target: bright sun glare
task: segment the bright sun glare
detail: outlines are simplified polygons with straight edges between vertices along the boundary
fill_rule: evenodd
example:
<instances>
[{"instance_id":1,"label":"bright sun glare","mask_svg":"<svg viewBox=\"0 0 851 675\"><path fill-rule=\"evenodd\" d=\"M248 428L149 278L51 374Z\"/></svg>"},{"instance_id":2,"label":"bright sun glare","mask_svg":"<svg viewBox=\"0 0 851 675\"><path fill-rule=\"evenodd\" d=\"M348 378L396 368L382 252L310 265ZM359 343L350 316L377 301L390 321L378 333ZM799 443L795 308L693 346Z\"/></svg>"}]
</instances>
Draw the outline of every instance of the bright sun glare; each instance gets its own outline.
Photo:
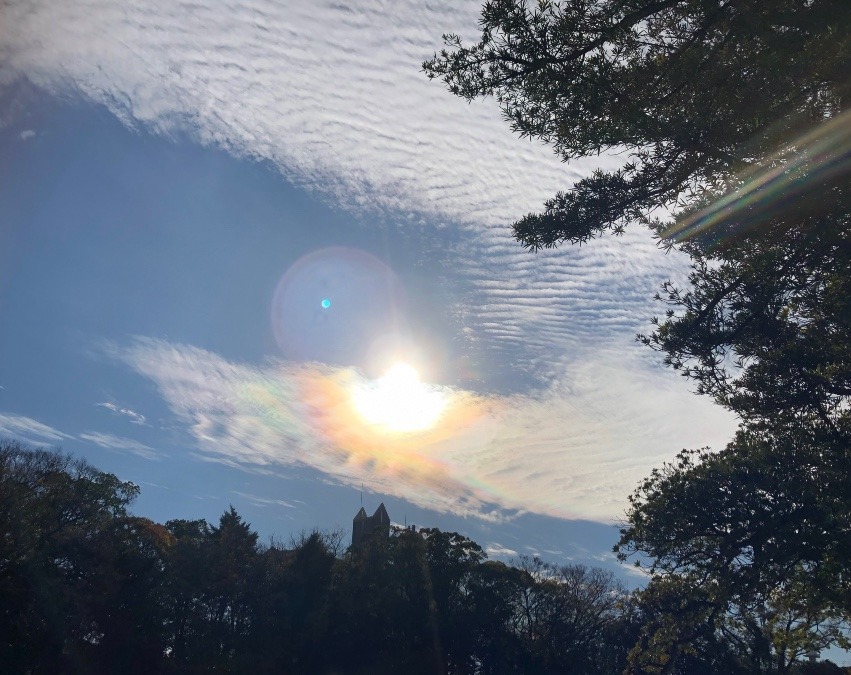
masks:
<instances>
[{"instance_id":1,"label":"bright sun glare","mask_svg":"<svg viewBox=\"0 0 851 675\"><path fill-rule=\"evenodd\" d=\"M353 402L357 411L366 422L393 432L411 432L422 431L434 426L443 412L447 403L444 394L420 382L417 371L411 366L405 363L396 363L384 376L373 382L358 387L353 393Z\"/></svg>"}]
</instances>

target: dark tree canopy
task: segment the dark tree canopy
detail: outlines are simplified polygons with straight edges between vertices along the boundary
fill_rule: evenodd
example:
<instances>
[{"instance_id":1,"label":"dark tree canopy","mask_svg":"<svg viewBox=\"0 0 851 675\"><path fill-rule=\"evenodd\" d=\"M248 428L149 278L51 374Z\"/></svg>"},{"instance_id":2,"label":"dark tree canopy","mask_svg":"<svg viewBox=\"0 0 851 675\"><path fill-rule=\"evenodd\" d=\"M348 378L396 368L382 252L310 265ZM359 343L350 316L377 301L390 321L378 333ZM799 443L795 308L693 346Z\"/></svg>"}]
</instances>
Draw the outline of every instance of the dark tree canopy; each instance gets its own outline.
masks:
<instances>
[{"instance_id":1,"label":"dark tree canopy","mask_svg":"<svg viewBox=\"0 0 851 675\"><path fill-rule=\"evenodd\" d=\"M441 78L452 92L469 100L494 95L515 132L546 141L566 160L610 150L626 151L630 158L621 169L608 173L598 172L548 201L544 213L525 216L514 225L517 238L532 250L565 242L581 243L611 228L619 233L628 222L646 219L654 207L688 204L704 190L735 186L735 177L778 165L796 154L795 138L851 106L851 3L841 0L582 0L562 2L513 0L492 0L483 5L480 42L466 47L455 34L444 36L448 48L423 65L430 78Z\"/></svg>"},{"instance_id":2,"label":"dark tree canopy","mask_svg":"<svg viewBox=\"0 0 851 675\"><path fill-rule=\"evenodd\" d=\"M161 661L164 629L160 601L162 561L167 534L163 528L147 520L130 516L126 509L138 493L138 487L66 455L39 450L32 451L18 443L0 441L0 661L5 672L103 672L109 669L130 673L153 672Z\"/></svg>"},{"instance_id":3,"label":"dark tree canopy","mask_svg":"<svg viewBox=\"0 0 851 675\"><path fill-rule=\"evenodd\" d=\"M820 191L812 204L802 210L787 207L749 229L728 234L720 227L710 233L716 238L710 247L690 241L684 246L693 259L688 288L667 282L657 299L666 304L667 314L642 341L665 354L665 363L697 382L697 393L708 394L752 425L799 426L803 419L825 425L835 434L850 437L849 401L851 397L851 194L846 173Z\"/></svg>"},{"instance_id":4,"label":"dark tree canopy","mask_svg":"<svg viewBox=\"0 0 851 675\"><path fill-rule=\"evenodd\" d=\"M622 559L636 551L652 557L653 572L685 573L723 579L730 593L745 597L756 590L777 588L796 579L814 589L813 597L851 615L851 447L836 442L817 427L782 436L742 430L728 448L719 452L682 452L675 463L653 472L632 497L633 508L628 526L623 529L619 550Z\"/></svg>"},{"instance_id":5,"label":"dark tree canopy","mask_svg":"<svg viewBox=\"0 0 851 675\"><path fill-rule=\"evenodd\" d=\"M65 456L0 442L0 541L9 544L0 555L0 661L4 673L318 673L458 675L619 675L624 672L664 672L689 675L803 674L798 665L808 650L844 641L833 615L809 604L798 583L786 581L765 592L749 576L743 558L739 583L713 588L693 583L707 568L696 564L686 569L673 553L677 546L694 546L693 539L678 537L683 524L635 534L660 565L686 573L655 579L644 592L628 594L608 571L523 557L511 564L488 560L480 547L462 534L434 529L392 528L388 536L369 537L362 545L342 552L339 535L313 531L292 539L289 545L259 546L257 535L232 506L213 527L203 520L172 520L162 526L126 512L136 487ZM829 573L845 574L847 551L836 548L829 560L777 558L776 565L829 580ZM812 502L805 538L817 537L830 505L819 501L815 479L806 492ZM748 547L707 538L706 546L720 563ZM755 511L769 508L760 493L741 506L728 497L726 508ZM680 487L684 497L722 505L723 495L699 494L688 484ZM794 536L779 517L776 541ZM825 589L838 604L840 585L827 583ZM716 522L708 516L691 527L701 531ZM761 549L776 556L773 540L765 537ZM718 483L727 486L735 481L718 468ZM658 505L651 494L644 509L649 516ZM661 472L655 483L673 479Z\"/></svg>"},{"instance_id":6,"label":"dark tree canopy","mask_svg":"<svg viewBox=\"0 0 851 675\"><path fill-rule=\"evenodd\" d=\"M467 47L454 35L444 36L448 48L423 65L426 73L466 100L494 95L515 132L548 142L564 160L611 150L627 155L620 170L597 172L549 200L543 213L524 216L514 226L515 236L529 249L585 242L609 230L619 234L630 221L649 224L666 248L676 247L692 259L687 284L666 283L658 297L666 312L640 341L663 354L665 363L694 381L698 390L737 415L741 423L738 435L722 452L683 452L675 463L653 473L635 492L617 550L624 559L636 553L651 559L652 582L638 602L643 627L630 658L631 672L735 672L730 663L746 663L745 672L788 672L799 649L819 647L819 635L842 641L835 622L851 619L851 531L851 463L851 77L851 4L845 0L492 0L483 6L480 42Z\"/></svg>"},{"instance_id":7,"label":"dark tree canopy","mask_svg":"<svg viewBox=\"0 0 851 675\"><path fill-rule=\"evenodd\" d=\"M669 659L722 630L740 659L752 660L750 672L787 672L795 656L833 644L850 647L842 627L847 627L851 609L851 444L815 419L794 428L759 430L743 428L724 451L681 452L676 462L652 473L632 496L629 517L615 549L622 561L637 553L649 560L653 580L645 593L650 598L668 598L644 626L644 639L631 654L635 672L656 672L651 665Z\"/></svg>"}]
</instances>

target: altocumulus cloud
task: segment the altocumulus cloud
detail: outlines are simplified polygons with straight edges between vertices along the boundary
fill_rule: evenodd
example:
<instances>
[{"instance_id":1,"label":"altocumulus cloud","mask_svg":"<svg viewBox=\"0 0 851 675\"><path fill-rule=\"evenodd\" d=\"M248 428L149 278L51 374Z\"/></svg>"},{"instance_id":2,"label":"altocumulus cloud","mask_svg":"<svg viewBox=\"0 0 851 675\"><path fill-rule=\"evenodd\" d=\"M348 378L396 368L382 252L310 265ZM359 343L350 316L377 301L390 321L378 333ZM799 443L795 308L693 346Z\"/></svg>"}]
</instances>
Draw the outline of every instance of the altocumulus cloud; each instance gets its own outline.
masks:
<instances>
[{"instance_id":1,"label":"altocumulus cloud","mask_svg":"<svg viewBox=\"0 0 851 675\"><path fill-rule=\"evenodd\" d=\"M111 347L112 354L155 383L166 402L191 433L200 452L206 457L251 470L291 466L313 467L340 484L358 486L364 481L371 489L404 498L426 508L498 520L522 511L611 523L624 514L627 495L650 469L670 457L672 449L727 440L735 421L710 403L682 397L676 378L636 363L621 363L613 353L600 362L590 358L536 395L485 396L455 388L435 387L448 400L446 411L435 428L416 433L390 434L360 421L348 393L364 381L362 375L353 369L272 361L262 366L234 363L201 348L141 338L126 347ZM601 377L610 382L606 391L595 385Z\"/></svg>"},{"instance_id":2,"label":"altocumulus cloud","mask_svg":"<svg viewBox=\"0 0 851 675\"><path fill-rule=\"evenodd\" d=\"M682 258L660 255L645 232L629 233L623 242L605 240L580 248L529 255L512 239L505 225L599 165L620 163L621 159L601 157L565 165L543 145L513 137L493 100L469 105L424 78L419 65L441 47L441 32L475 31L481 2L366 1L355 3L262 0L193 2L153 0L82 0L78 2L13 0L0 7L0 82L25 77L55 94L79 94L105 105L128 125L164 135L188 135L201 143L225 148L236 156L269 160L292 181L352 211L380 210L394 219L417 218L457 224L463 229L452 266L470 289L454 309L472 338L490 352L509 358L519 369L546 379L559 376L575 343L602 335L628 341L651 313L649 298L662 279L683 274Z\"/></svg>"},{"instance_id":3,"label":"altocumulus cloud","mask_svg":"<svg viewBox=\"0 0 851 675\"><path fill-rule=\"evenodd\" d=\"M452 312L460 318L464 335L491 356L490 364L509 364L513 375L525 372L546 385L526 395L486 396L453 388L442 391L453 403L447 416L432 432L390 442L353 422L346 392L361 376L356 371L314 365L234 363L191 347L142 340L119 352L122 358L157 383L173 411L188 425L203 457L263 470L271 465L311 465L339 482L359 485L361 480L426 506L495 518L521 510L607 521L618 517L635 482L681 447L725 443L734 422L706 401L688 397L680 380L657 371L627 347L653 311L649 297L662 280L683 276L684 258L661 255L645 232L633 230L619 241L604 238L589 245L528 255L511 237L506 224L600 165L617 165L621 158L605 157L564 165L545 146L513 137L493 101L468 105L420 74L420 63L440 47L439 33L475 30L481 2L364 1L355 4L266 0L190 2L155 0L12 0L0 6L0 84L24 77L55 95L80 95L106 106L130 127L223 148L237 157L270 161L292 182L354 213L378 210L395 220L456 225L461 231L447 266L464 292Z\"/></svg>"},{"instance_id":4,"label":"altocumulus cloud","mask_svg":"<svg viewBox=\"0 0 851 675\"><path fill-rule=\"evenodd\" d=\"M104 104L127 123L164 134L191 132L200 142L224 147L241 156L269 158L293 181L321 191L354 208L375 204L407 212L435 213L477 222L505 217L516 195L526 195L531 207L580 171L565 170L546 148L534 143L516 143L494 106L471 107L426 81L419 64L440 46L440 32L476 25L479 3L362 1L351 7L344 3L259 0L200 2L86 0L61 4L48 0L14 0L3 5L0 51L6 81L21 74L54 92L78 92Z\"/></svg>"}]
</instances>

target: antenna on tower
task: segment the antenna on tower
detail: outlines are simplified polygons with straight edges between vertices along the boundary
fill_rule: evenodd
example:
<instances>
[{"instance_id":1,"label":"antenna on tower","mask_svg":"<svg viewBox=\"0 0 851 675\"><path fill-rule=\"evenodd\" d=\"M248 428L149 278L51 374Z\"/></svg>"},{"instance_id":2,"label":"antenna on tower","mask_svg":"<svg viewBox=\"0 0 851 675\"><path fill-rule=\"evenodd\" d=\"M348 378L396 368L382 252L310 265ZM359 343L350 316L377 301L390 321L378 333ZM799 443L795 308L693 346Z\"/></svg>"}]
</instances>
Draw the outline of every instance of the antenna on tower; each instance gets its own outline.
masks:
<instances>
[{"instance_id":1,"label":"antenna on tower","mask_svg":"<svg viewBox=\"0 0 851 675\"><path fill-rule=\"evenodd\" d=\"M360 495L360 504L362 508L363 506L363 481L362 484Z\"/></svg>"}]
</instances>

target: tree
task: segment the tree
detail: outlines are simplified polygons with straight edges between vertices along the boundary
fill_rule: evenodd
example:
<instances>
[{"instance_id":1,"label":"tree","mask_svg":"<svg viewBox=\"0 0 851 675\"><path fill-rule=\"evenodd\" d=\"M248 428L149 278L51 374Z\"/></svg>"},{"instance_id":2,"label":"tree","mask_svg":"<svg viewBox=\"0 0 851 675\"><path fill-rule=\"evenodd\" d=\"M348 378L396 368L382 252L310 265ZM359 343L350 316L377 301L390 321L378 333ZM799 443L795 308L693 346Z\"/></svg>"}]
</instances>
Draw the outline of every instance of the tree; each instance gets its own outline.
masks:
<instances>
[{"instance_id":1,"label":"tree","mask_svg":"<svg viewBox=\"0 0 851 675\"><path fill-rule=\"evenodd\" d=\"M159 607L162 560L167 541L166 532L152 522L128 515L127 508L138 493L138 487L62 453L28 449L20 443L0 441L0 640L0 660L10 672L114 672L149 672L159 669L165 644Z\"/></svg>"},{"instance_id":2,"label":"tree","mask_svg":"<svg viewBox=\"0 0 851 675\"><path fill-rule=\"evenodd\" d=\"M165 525L173 541L166 559L165 600L170 638L170 661L181 671L233 670L242 671L250 668L249 663L254 656L248 649L259 603L258 595L264 587L257 535L232 506L220 516L219 526L211 526L204 520L171 520Z\"/></svg>"},{"instance_id":3,"label":"tree","mask_svg":"<svg viewBox=\"0 0 851 675\"><path fill-rule=\"evenodd\" d=\"M655 206L672 207L676 221L652 221L657 234L692 257L693 267L686 290L668 282L657 299L669 305L652 335L638 337L665 355L665 363L697 381L699 393L707 393L748 422L797 420L801 413L814 414L837 433L845 433L851 390L851 195L847 184L851 153L851 36L840 27L851 25L851 5L841 0L726 0L608 0L564 3L494 0L483 7L481 42L466 48L455 35L445 36L450 48L423 65L429 77L442 77L452 91L468 99L494 94L517 132L549 141L565 160L617 147L633 155L624 167L609 174L597 173L551 201L543 215L529 215L515 225L516 236L529 248L584 241L611 228L620 232L628 221L648 221Z\"/></svg>"},{"instance_id":4,"label":"tree","mask_svg":"<svg viewBox=\"0 0 851 675\"><path fill-rule=\"evenodd\" d=\"M690 675L723 673L747 675L755 674L776 675L795 672L804 657L835 644L848 648L847 625L834 614L812 604L797 583L783 583L765 593L737 594L720 584L706 584L698 573L654 577L646 588L636 593L633 600L643 616L639 638L629 655L627 673L631 675L658 673Z\"/></svg>"},{"instance_id":5,"label":"tree","mask_svg":"<svg viewBox=\"0 0 851 675\"><path fill-rule=\"evenodd\" d=\"M697 382L699 393L707 394L751 424L799 427L803 416L813 420L838 437L848 435L848 403L851 392L851 198L845 174L821 185L822 189L810 199L789 203L766 219L759 219L753 229L729 234L720 226L708 233L717 239L709 247L693 241L684 245L693 260L688 289L683 290L668 282L658 299L669 305L665 320L657 322L653 335L639 337L648 345L665 354L665 363Z\"/></svg>"},{"instance_id":6,"label":"tree","mask_svg":"<svg viewBox=\"0 0 851 675\"><path fill-rule=\"evenodd\" d=\"M426 540L417 532L392 526L389 536L376 529L357 547L352 547L335 568L329 601L334 613L328 642L335 646L331 670L360 673L383 672L429 673L441 671L442 653L436 620L437 607L433 599L426 561Z\"/></svg>"},{"instance_id":7,"label":"tree","mask_svg":"<svg viewBox=\"0 0 851 675\"><path fill-rule=\"evenodd\" d=\"M601 673L607 659L602 654L610 647L602 641L620 613L621 602L626 593L610 572L599 569L589 569L581 565L555 565L536 558L521 557L518 568L525 573L525 582L520 590L517 631L532 657L529 672L554 673Z\"/></svg>"},{"instance_id":8,"label":"tree","mask_svg":"<svg viewBox=\"0 0 851 675\"><path fill-rule=\"evenodd\" d=\"M469 582L466 600L469 611L467 620L469 629L475 637L471 651L480 665L482 675L501 675L505 673L518 673L529 672L527 654L519 626L521 621L521 597L530 580L527 572L516 567L496 561L482 561L477 566Z\"/></svg>"},{"instance_id":9,"label":"tree","mask_svg":"<svg viewBox=\"0 0 851 675\"><path fill-rule=\"evenodd\" d=\"M308 672L325 672L330 650L327 641L329 623L333 620L333 609L327 605L333 570L336 560L333 550L340 540L336 533L324 534L314 530L292 540L289 550L275 544L263 551L258 562L262 571L255 603L255 618L251 628L252 652L255 656L251 669L255 672L293 673Z\"/></svg>"},{"instance_id":10,"label":"tree","mask_svg":"<svg viewBox=\"0 0 851 675\"><path fill-rule=\"evenodd\" d=\"M579 673L586 675L622 672L627 641L637 633L636 606L605 571L526 560L518 567L489 561L479 545L460 534L429 528L380 530L339 557L341 533L306 532L287 547L258 547L257 535L232 506L212 528L205 520L170 520L164 526L126 512L138 488L62 454L28 449L16 443L0 443L0 662L8 672L129 673L165 672L352 673L393 672L464 675ZM783 644L799 652L815 643L795 626ZM801 615L795 597L772 616ZM741 623L737 635L750 636L752 624Z\"/></svg>"},{"instance_id":11,"label":"tree","mask_svg":"<svg viewBox=\"0 0 851 675\"><path fill-rule=\"evenodd\" d=\"M258 536L231 506L220 518L219 525L211 528L205 557L210 569L206 591L206 605L208 616L208 638L210 642L210 655L216 664L226 664L245 652L245 644L252 624L253 593L257 583ZM238 662L233 666L240 670Z\"/></svg>"},{"instance_id":12,"label":"tree","mask_svg":"<svg viewBox=\"0 0 851 675\"><path fill-rule=\"evenodd\" d=\"M716 626L723 613L723 605L717 601L710 589L683 575L655 576L644 589L634 595L633 600L639 611L641 624L637 640L628 655L627 675L661 674L670 675L713 675L717 673L744 674L737 666L726 645L718 640Z\"/></svg>"},{"instance_id":13,"label":"tree","mask_svg":"<svg viewBox=\"0 0 851 675\"><path fill-rule=\"evenodd\" d=\"M422 528L414 534L425 541L425 553L421 570L429 596L429 605L433 607L431 619L436 644L440 644L447 672L461 673L472 672L475 653L476 636L472 633L471 607L469 602L473 577L486 555L479 545L459 533L441 531L436 528Z\"/></svg>"},{"instance_id":14,"label":"tree","mask_svg":"<svg viewBox=\"0 0 851 675\"><path fill-rule=\"evenodd\" d=\"M681 452L676 462L652 473L631 497L630 518L615 549L622 561L636 552L651 559L650 572L663 574L694 573L714 579L723 579L732 592L743 595L779 586L800 572L801 581L812 588L812 596L851 615L851 541L848 524L851 513L851 457L848 446L829 447L822 438L808 439L806 432L781 438L768 434L742 430L728 448L718 453L703 451Z\"/></svg>"},{"instance_id":15,"label":"tree","mask_svg":"<svg viewBox=\"0 0 851 675\"><path fill-rule=\"evenodd\" d=\"M164 652L167 643L163 586L165 562L172 539L164 527L145 518L127 516L113 519L110 524L81 546L75 547L86 572L79 581L85 605L86 629L96 639L86 646L89 657L88 669L94 672L148 673L162 670Z\"/></svg>"},{"instance_id":16,"label":"tree","mask_svg":"<svg viewBox=\"0 0 851 675\"><path fill-rule=\"evenodd\" d=\"M422 65L429 78L441 78L452 92L467 99L494 95L515 132L548 142L565 161L613 149L626 151L630 158L621 169L608 173L598 172L548 201L543 214L527 215L514 225L517 238L529 248L551 247L563 242L581 243L610 229L620 233L630 221L645 220L657 206L678 206L698 198L704 189L725 187L737 176L773 167L795 155L793 141L817 123L835 116L851 104L851 57L847 27L851 21L851 7L843 0L709 0L583 0L566 2L511 0L491 0L483 5L480 42L467 48L455 34L443 36L448 48Z\"/></svg>"},{"instance_id":17,"label":"tree","mask_svg":"<svg viewBox=\"0 0 851 675\"><path fill-rule=\"evenodd\" d=\"M187 520L170 520L165 525L173 541L166 562L165 595L167 622L171 651L170 658L179 670L185 671L209 649L204 638L207 634L206 590L209 585L210 568L207 557L211 528L204 519L191 521Z\"/></svg>"},{"instance_id":18,"label":"tree","mask_svg":"<svg viewBox=\"0 0 851 675\"><path fill-rule=\"evenodd\" d=\"M766 597L759 598L746 605L734 605L720 625L720 629L747 672L790 673L808 654L818 654L824 649L837 644L847 649L851 644L845 634L846 627L836 615L811 602L799 583L786 583L769 592Z\"/></svg>"},{"instance_id":19,"label":"tree","mask_svg":"<svg viewBox=\"0 0 851 675\"><path fill-rule=\"evenodd\" d=\"M684 646L699 639L706 645L715 631L725 631L729 649L749 661L743 672L781 672L804 653L834 644L847 645L839 626L851 616L851 541L848 523L851 516L851 457L848 444L838 443L827 430L815 423L801 426L795 434L742 429L731 444L721 452L696 451L682 452L674 463L652 473L631 498L629 520L615 549L622 561L637 553L649 559L653 590L647 598L670 598L669 605L656 603L652 621L645 626L644 646L633 654L635 664L644 664L635 672L655 672L647 666L688 651Z\"/></svg>"},{"instance_id":20,"label":"tree","mask_svg":"<svg viewBox=\"0 0 851 675\"><path fill-rule=\"evenodd\" d=\"M514 225L515 236L530 249L584 242L609 230L619 234L632 220L649 224L666 248L676 247L693 259L687 288L668 282L658 298L668 306L651 334L638 339L664 354L665 363L697 382L697 389L740 416L740 433L719 456L706 452L681 455L677 464L656 472L637 490L618 547L622 556L637 552L651 556L657 609L633 661L665 673L698 642L710 644L723 616L768 601L771 589L794 587L813 616L851 618L847 516L851 511L848 478L851 437L851 210L848 175L851 162L851 6L843 0L581 0L565 2L493 0L483 6L480 42L468 48L455 35L446 36L447 48L423 65L429 77L443 79L451 91L467 99L494 95L515 131L551 143L564 160L616 148L629 156L620 170L596 173L547 202L544 213L525 216ZM681 588L697 603L683 607L669 590ZM664 611L686 613L694 619L678 625ZM666 207L671 218L653 218L658 207Z\"/></svg>"}]
</instances>

